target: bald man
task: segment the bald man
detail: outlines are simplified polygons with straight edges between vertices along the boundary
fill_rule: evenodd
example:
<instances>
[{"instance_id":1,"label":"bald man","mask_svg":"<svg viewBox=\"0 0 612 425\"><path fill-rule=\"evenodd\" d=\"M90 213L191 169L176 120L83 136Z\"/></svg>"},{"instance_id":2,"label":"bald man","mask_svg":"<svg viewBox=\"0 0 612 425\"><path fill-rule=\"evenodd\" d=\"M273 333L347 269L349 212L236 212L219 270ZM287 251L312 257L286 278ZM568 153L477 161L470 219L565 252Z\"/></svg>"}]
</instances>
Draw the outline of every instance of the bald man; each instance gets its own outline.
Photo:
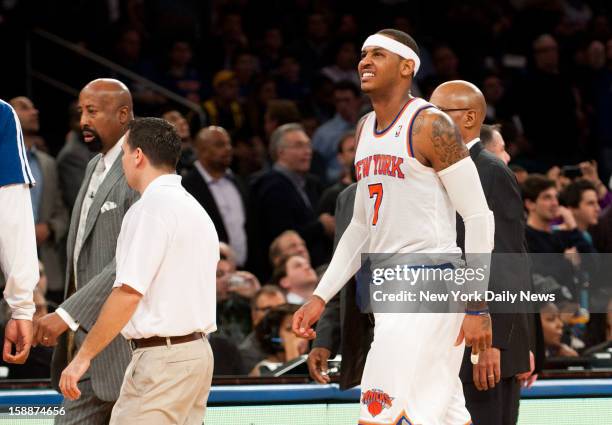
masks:
<instances>
[{"instance_id":1,"label":"bald man","mask_svg":"<svg viewBox=\"0 0 612 425\"><path fill-rule=\"evenodd\" d=\"M508 290L514 292L531 289L524 241L525 225L521 195L516 179L510 169L494 155L485 149L479 138L486 112L486 102L480 90L474 85L465 81L457 80L443 83L433 91L430 102L449 115L457 126L476 166L489 208L493 211L495 222L494 254L513 254L492 257L489 290L497 292ZM506 304L502 306L489 303L493 326L493 346L480 355L478 365L472 365L467 350L463 362L460 375L463 383L466 403L474 424L506 425L517 423L521 387L516 376L530 370L530 331L527 314L518 314L520 307ZM457 220L458 245L464 249L464 229L462 220Z\"/></svg>"},{"instance_id":2,"label":"bald man","mask_svg":"<svg viewBox=\"0 0 612 425\"><path fill-rule=\"evenodd\" d=\"M86 85L79 94L80 125L84 140L89 148L99 152L89 163L73 209L67 243L67 264L65 290L65 300L56 311L41 318L35 326L34 341L47 346L55 346L51 370L52 383L59 391L59 381L61 373L83 342L99 315L101 309L112 289L116 275L115 253L117 240L124 215L128 209L138 198L137 193L128 187L123 171L121 160L123 139L129 124L133 119L132 100L129 90L122 82L111 79L97 79ZM122 336L117 336L91 364L91 368L79 384L83 395L77 400L63 400L65 415L56 416L55 425L90 425L107 424L114 404L118 397L125 372L131 356L130 346Z\"/></svg>"},{"instance_id":3,"label":"bald man","mask_svg":"<svg viewBox=\"0 0 612 425\"><path fill-rule=\"evenodd\" d=\"M211 126L200 130L196 136L194 143L197 158L191 171L189 171L182 181L183 186L198 201L211 217L217 231L220 241L228 243L236 254L236 264L241 267L245 264L247 256L246 209L245 205L246 189L233 174L229 167L232 161L232 154L233 150L229 134L223 127Z\"/></svg>"}]
</instances>

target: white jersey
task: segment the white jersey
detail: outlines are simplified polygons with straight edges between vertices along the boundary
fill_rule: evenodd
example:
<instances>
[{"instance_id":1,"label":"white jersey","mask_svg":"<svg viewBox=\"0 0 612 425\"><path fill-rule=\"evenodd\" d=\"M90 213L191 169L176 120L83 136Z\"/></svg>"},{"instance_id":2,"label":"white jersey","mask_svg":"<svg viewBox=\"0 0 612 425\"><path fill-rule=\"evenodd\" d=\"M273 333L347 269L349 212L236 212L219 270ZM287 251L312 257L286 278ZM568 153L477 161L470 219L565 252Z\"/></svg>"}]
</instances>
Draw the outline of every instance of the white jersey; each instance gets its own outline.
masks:
<instances>
[{"instance_id":1,"label":"white jersey","mask_svg":"<svg viewBox=\"0 0 612 425\"><path fill-rule=\"evenodd\" d=\"M461 382L458 376L464 351L464 344L454 345L463 320L464 314L394 313L376 313L374 335L362 376L359 425L425 424L430 425L462 425L471 423L469 414L465 407ZM456 244L456 212L436 172L420 163L413 155L411 136L414 120L419 113L433 106L421 98L412 98L402 109L387 130L376 132L376 114L369 114L360 131L355 163L358 182L357 188L364 202L354 208L364 208L371 241L363 250L370 253L461 253Z\"/></svg>"},{"instance_id":2,"label":"white jersey","mask_svg":"<svg viewBox=\"0 0 612 425\"><path fill-rule=\"evenodd\" d=\"M423 110L434 106L420 98L412 98L402 109L392 123L384 131L376 132L376 117L374 113L368 115L360 131L355 161L356 174L358 182L357 190L361 190L365 205L356 207L365 207L370 226L370 246L365 248L371 253L457 253L461 252L456 243L456 213L437 173L431 168L423 165L413 156L411 135L415 117Z\"/></svg>"}]
</instances>

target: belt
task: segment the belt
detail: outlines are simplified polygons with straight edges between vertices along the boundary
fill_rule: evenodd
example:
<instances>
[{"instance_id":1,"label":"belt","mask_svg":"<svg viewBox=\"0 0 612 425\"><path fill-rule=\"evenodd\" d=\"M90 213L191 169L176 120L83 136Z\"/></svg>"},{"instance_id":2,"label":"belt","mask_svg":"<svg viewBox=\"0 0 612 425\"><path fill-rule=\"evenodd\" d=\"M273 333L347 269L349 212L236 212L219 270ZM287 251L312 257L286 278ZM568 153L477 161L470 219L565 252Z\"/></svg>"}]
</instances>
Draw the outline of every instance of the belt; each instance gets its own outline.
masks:
<instances>
[{"instance_id":1,"label":"belt","mask_svg":"<svg viewBox=\"0 0 612 425\"><path fill-rule=\"evenodd\" d=\"M195 332L190 334L182 336L164 337L156 336L148 338L138 339L132 339L129 341L132 349L136 349L160 346L168 345L172 345L184 343L193 341L204 338L206 336L201 332Z\"/></svg>"}]
</instances>

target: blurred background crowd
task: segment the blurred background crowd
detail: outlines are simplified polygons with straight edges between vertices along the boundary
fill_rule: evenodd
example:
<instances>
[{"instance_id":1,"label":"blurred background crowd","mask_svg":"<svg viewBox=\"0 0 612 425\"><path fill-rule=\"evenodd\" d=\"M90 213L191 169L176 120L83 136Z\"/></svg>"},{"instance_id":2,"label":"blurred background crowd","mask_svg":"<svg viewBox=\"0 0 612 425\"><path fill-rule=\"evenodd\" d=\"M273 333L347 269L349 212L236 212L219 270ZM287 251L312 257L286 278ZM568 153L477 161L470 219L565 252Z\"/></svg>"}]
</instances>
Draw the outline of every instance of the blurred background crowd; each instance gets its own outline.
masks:
<instances>
[{"instance_id":1,"label":"blurred background crowd","mask_svg":"<svg viewBox=\"0 0 612 425\"><path fill-rule=\"evenodd\" d=\"M612 339L612 315L590 314L580 295L584 288L596 288L600 311L608 310L610 281L595 279L608 264L590 262L591 253L612 253L612 197L609 186L612 169L612 28L610 4L602 0L415 1L385 0L364 3L344 1L164 0L50 1L38 2L14 0L0 3L0 41L4 54L0 97L10 101L19 116L36 185L32 192L41 275L37 299L37 314L43 314L63 300L66 233L70 214L88 162L94 155L83 142L75 99L79 88L95 77L114 77L126 82L133 94L136 115L162 117L175 125L184 145L177 172L183 176L183 185L209 213L223 243L217 274L217 310L219 331L210 338L214 351L226 360L215 364L215 374L267 374L279 364L308 352L308 344L290 333L290 316L310 295L331 256L335 227L334 210L337 195L354 181L355 124L371 107L360 91L356 68L365 36L382 28L391 27L410 33L420 46L421 66L412 95L427 98L440 82L462 78L478 85L487 100L487 118L481 137L486 147L511 167L522 187L527 221L526 240L530 252L564 254L561 263L534 262L534 284L539 290L559 293L560 303L541 306L545 345L550 356L577 356L589 348ZM49 349L38 347L28 367L11 369L11 378L48 376ZM49 44L34 33L39 27L63 40L68 49ZM112 63L103 67L79 54L91 51Z\"/></svg>"}]
</instances>

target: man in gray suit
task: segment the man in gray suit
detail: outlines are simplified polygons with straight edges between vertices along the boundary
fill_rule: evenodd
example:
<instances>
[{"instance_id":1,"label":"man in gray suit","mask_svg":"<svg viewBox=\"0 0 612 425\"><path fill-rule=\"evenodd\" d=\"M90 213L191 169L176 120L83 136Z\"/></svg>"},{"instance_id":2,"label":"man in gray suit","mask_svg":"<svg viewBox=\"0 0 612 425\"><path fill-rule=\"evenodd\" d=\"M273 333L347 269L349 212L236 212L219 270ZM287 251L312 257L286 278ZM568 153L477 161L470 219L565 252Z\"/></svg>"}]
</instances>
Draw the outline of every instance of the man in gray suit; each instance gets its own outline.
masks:
<instances>
[{"instance_id":1,"label":"man in gray suit","mask_svg":"<svg viewBox=\"0 0 612 425\"><path fill-rule=\"evenodd\" d=\"M80 346L99 315L102 306L111 292L116 273L115 254L117 239L124 214L139 196L128 187L122 170L121 157L121 147L129 122L133 120L132 101L129 91L123 83L109 79L99 79L91 82L84 87L79 96L80 123L85 142L99 144L100 155L93 158L87 166L85 177L74 206L68 237L67 258L66 299L55 312L40 319L36 326L34 340L47 346L57 345L53 357L51 372L53 385L57 390L61 373ZM56 425L95 425L108 423L113 406L118 397L123 377L131 356L129 345L123 337L119 336L92 362L90 370L79 383L82 393L81 399L73 401L64 400L66 415L56 416Z\"/></svg>"},{"instance_id":2,"label":"man in gray suit","mask_svg":"<svg viewBox=\"0 0 612 425\"><path fill-rule=\"evenodd\" d=\"M18 116L22 127L27 154L29 164L37 183L31 190L32 203L35 222L35 232L39 258L44 265L48 284L48 291L47 298L57 302L62 299L64 284L64 269L62 252L64 248L62 243L67 232L68 222L68 213L61 196L55 159L46 153L36 149L34 141L39 131L39 113L30 99L26 97L20 96L10 101Z\"/></svg>"}]
</instances>

